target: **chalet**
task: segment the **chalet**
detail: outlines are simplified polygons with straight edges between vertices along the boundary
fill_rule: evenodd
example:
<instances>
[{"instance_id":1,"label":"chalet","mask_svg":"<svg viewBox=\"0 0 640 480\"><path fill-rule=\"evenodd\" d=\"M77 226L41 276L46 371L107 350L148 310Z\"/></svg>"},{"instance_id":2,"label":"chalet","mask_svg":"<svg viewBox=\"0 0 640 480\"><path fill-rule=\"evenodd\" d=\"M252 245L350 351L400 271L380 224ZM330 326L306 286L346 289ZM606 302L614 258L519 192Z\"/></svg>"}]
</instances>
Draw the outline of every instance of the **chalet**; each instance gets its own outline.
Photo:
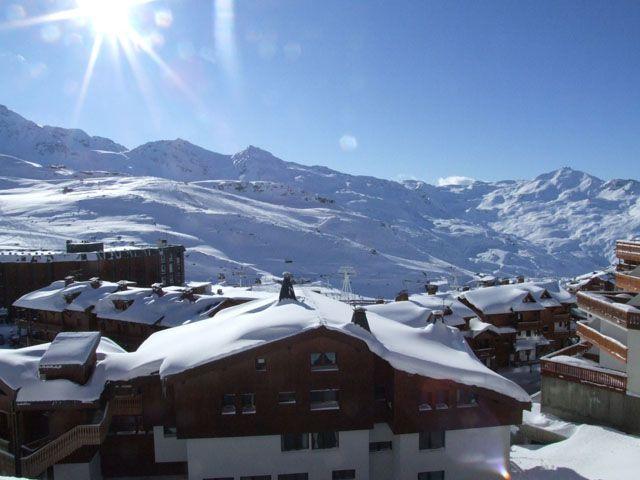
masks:
<instances>
[{"instance_id":1,"label":"chalet","mask_svg":"<svg viewBox=\"0 0 640 480\"><path fill-rule=\"evenodd\" d=\"M611 269L609 270L595 271L574 278L565 284L565 287L570 293L575 294L579 291L614 291L616 282L615 279L615 272Z\"/></svg>"},{"instance_id":2,"label":"chalet","mask_svg":"<svg viewBox=\"0 0 640 480\"><path fill-rule=\"evenodd\" d=\"M488 340L495 334L499 335L500 340L493 339L499 346L496 350L496 360L494 366L501 367L511 364L526 364L538 361L541 356L548 352L570 344L575 333L575 328L571 318L571 309L576 299L554 282L527 282L482 288L465 292L459 297L460 301L473 310L482 323L474 322L477 332L486 332L484 338ZM494 325L495 329L489 328L484 324Z\"/></svg>"},{"instance_id":3,"label":"chalet","mask_svg":"<svg viewBox=\"0 0 640 480\"><path fill-rule=\"evenodd\" d=\"M112 339L127 350L134 350L154 332L215 315L218 311L254 298L255 294L236 291L230 296L197 293L211 290L204 284L195 284L191 287L164 287L160 284L155 284L150 288L135 287L132 282L122 281L115 283L94 278L90 280L77 282L72 280L57 281L48 286L25 295L13 303L22 344L29 345L52 341L60 331L98 331Z\"/></svg>"},{"instance_id":4,"label":"chalet","mask_svg":"<svg viewBox=\"0 0 640 480\"><path fill-rule=\"evenodd\" d=\"M459 331L441 322L414 326L344 304L301 287L293 296L274 294L227 309L213 317L154 333L134 352L125 352L104 336L97 347L97 361L90 379L82 385L72 380L40 380L37 366L53 344L44 344L17 350L0 351L0 405L3 445L0 455L0 469L5 473L34 477L51 468L54 480L122 476L182 475L192 479L360 479L385 480L509 478L510 425L521 423L522 410L530 406L530 398L520 387L490 370L476 359Z\"/></svg>"},{"instance_id":5,"label":"chalet","mask_svg":"<svg viewBox=\"0 0 640 480\"><path fill-rule=\"evenodd\" d=\"M582 291L577 294L578 307L587 314L583 320L578 321L577 330L580 342L544 357L541 362L542 383L541 388L541 410L572 420L603 423L634 434L640 434L640 418L637 414L640 409L640 285L633 280L634 262L640 263L640 242L617 242L616 253L620 261L617 279L624 280L616 285L623 290L595 292L591 291Z\"/></svg>"},{"instance_id":6,"label":"chalet","mask_svg":"<svg viewBox=\"0 0 640 480\"><path fill-rule=\"evenodd\" d=\"M148 287L155 283L166 285L181 285L185 282L184 267L184 247L180 245L171 245L164 241L160 241L157 246L128 246L106 247L100 242L67 242L66 251L22 250L18 251L0 250L0 307L8 308L17 299L27 293L44 287L59 279L72 276L79 280L87 280L93 277L98 277L104 280L115 281L125 278L134 281L137 285Z\"/></svg>"}]
</instances>

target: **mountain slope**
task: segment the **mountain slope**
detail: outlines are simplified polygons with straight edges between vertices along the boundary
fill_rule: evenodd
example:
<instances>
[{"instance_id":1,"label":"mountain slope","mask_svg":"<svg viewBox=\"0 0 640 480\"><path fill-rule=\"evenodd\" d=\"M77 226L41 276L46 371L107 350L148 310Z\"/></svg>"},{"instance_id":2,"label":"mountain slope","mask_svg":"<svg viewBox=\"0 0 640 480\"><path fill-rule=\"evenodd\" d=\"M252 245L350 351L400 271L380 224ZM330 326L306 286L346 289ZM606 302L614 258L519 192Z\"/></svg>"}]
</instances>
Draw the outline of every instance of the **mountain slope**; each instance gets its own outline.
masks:
<instances>
[{"instance_id":1,"label":"mountain slope","mask_svg":"<svg viewBox=\"0 0 640 480\"><path fill-rule=\"evenodd\" d=\"M640 233L640 183L633 180L613 180L606 182L584 173L564 168L527 181L475 182L468 185L435 186L415 181L402 183L370 177L350 175L319 166L308 166L284 161L254 146L232 155L214 153L183 140L151 142L129 151L112 141L73 130L40 127L7 110L0 109L0 207L0 247L31 246L60 247L65 239L92 237L152 242L162 235L189 247L190 278L215 278L219 273L238 277L287 270L312 279L324 278L338 285L337 269L347 264L359 271L354 283L363 293L389 295L402 288L418 289L425 280L443 277L463 279L478 271L506 275L523 273L530 276L573 275L609 264L613 241Z\"/></svg>"}]
</instances>

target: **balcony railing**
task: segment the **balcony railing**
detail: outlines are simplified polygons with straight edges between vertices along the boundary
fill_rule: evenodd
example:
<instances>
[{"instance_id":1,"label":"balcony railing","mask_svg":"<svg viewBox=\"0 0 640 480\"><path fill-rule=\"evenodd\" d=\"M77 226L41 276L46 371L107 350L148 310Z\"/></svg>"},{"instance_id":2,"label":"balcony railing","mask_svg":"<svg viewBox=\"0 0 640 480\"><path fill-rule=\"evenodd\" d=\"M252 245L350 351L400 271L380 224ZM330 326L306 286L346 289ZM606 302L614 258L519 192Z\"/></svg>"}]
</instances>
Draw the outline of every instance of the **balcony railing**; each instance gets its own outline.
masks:
<instances>
[{"instance_id":1,"label":"balcony railing","mask_svg":"<svg viewBox=\"0 0 640 480\"><path fill-rule=\"evenodd\" d=\"M124 416L133 416L142 414L142 401L141 397L129 396L125 397L115 397L112 401L112 407L113 415Z\"/></svg>"},{"instance_id":2,"label":"balcony railing","mask_svg":"<svg viewBox=\"0 0 640 480\"><path fill-rule=\"evenodd\" d=\"M634 329L640 329L640 313L632 312L624 309L624 304L620 304L601 298L590 292L578 292L577 296L578 306L582 309L596 316L609 320L627 328Z\"/></svg>"},{"instance_id":3,"label":"balcony railing","mask_svg":"<svg viewBox=\"0 0 640 480\"><path fill-rule=\"evenodd\" d=\"M627 362L627 347L623 345L619 342L607 336L585 324L584 322L578 322L577 327L577 333L583 341L587 341L598 346L601 350L605 350L611 355L615 357L619 360L625 363Z\"/></svg>"},{"instance_id":4,"label":"balcony railing","mask_svg":"<svg viewBox=\"0 0 640 480\"><path fill-rule=\"evenodd\" d=\"M107 404L100 422L96 424L79 425L64 433L35 452L21 459L22 470L21 475L29 477L36 477L44 472L48 467L53 465L66 457L81 447L91 445L100 445L106 436L111 421L112 411L109 404Z\"/></svg>"},{"instance_id":5,"label":"balcony railing","mask_svg":"<svg viewBox=\"0 0 640 480\"><path fill-rule=\"evenodd\" d=\"M617 288L622 290L634 292L640 292L640 277L637 277L620 272L616 272L616 284Z\"/></svg>"},{"instance_id":6,"label":"balcony railing","mask_svg":"<svg viewBox=\"0 0 640 480\"><path fill-rule=\"evenodd\" d=\"M561 355L571 356L582 353L591 348L591 344L587 342L581 343L567 347L542 358L540 362L542 375L561 379L577 383L599 387L620 392L626 392L627 384L627 375L617 371L585 367L566 363L559 361L553 360L553 358Z\"/></svg>"},{"instance_id":7,"label":"balcony railing","mask_svg":"<svg viewBox=\"0 0 640 480\"><path fill-rule=\"evenodd\" d=\"M6 475L11 475L11 476L15 475L15 460L14 455L8 452L3 449L0 449L0 473Z\"/></svg>"},{"instance_id":8,"label":"balcony railing","mask_svg":"<svg viewBox=\"0 0 640 480\"><path fill-rule=\"evenodd\" d=\"M640 242L618 241L616 244L616 254L617 258L628 261L636 262L640 262Z\"/></svg>"}]
</instances>

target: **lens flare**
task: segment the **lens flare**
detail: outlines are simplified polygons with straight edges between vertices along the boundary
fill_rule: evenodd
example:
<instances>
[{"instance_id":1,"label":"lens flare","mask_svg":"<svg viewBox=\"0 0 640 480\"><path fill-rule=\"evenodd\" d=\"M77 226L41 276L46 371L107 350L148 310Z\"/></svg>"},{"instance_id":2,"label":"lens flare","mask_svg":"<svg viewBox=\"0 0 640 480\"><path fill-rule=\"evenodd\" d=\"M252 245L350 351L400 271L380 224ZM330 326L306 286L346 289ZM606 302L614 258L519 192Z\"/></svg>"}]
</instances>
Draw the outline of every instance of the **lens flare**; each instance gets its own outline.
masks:
<instances>
[{"instance_id":1,"label":"lens flare","mask_svg":"<svg viewBox=\"0 0 640 480\"><path fill-rule=\"evenodd\" d=\"M97 34L108 36L119 36L127 33L131 27L130 22L130 11L134 2L131 0L77 0L78 10L79 16L87 18L91 23L92 27Z\"/></svg>"}]
</instances>

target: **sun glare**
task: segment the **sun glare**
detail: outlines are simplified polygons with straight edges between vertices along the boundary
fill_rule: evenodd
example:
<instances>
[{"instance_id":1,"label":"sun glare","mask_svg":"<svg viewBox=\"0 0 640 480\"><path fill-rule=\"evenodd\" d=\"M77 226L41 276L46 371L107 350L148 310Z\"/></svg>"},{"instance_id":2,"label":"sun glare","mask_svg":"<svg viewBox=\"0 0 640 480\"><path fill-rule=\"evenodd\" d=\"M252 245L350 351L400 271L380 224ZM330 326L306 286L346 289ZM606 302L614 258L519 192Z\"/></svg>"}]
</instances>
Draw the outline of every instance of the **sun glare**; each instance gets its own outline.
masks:
<instances>
[{"instance_id":1,"label":"sun glare","mask_svg":"<svg viewBox=\"0 0 640 480\"><path fill-rule=\"evenodd\" d=\"M86 18L91 23L92 27L97 34L108 36L117 37L127 33L131 27L130 22L130 11L133 1L131 0L77 0L79 16Z\"/></svg>"}]
</instances>

